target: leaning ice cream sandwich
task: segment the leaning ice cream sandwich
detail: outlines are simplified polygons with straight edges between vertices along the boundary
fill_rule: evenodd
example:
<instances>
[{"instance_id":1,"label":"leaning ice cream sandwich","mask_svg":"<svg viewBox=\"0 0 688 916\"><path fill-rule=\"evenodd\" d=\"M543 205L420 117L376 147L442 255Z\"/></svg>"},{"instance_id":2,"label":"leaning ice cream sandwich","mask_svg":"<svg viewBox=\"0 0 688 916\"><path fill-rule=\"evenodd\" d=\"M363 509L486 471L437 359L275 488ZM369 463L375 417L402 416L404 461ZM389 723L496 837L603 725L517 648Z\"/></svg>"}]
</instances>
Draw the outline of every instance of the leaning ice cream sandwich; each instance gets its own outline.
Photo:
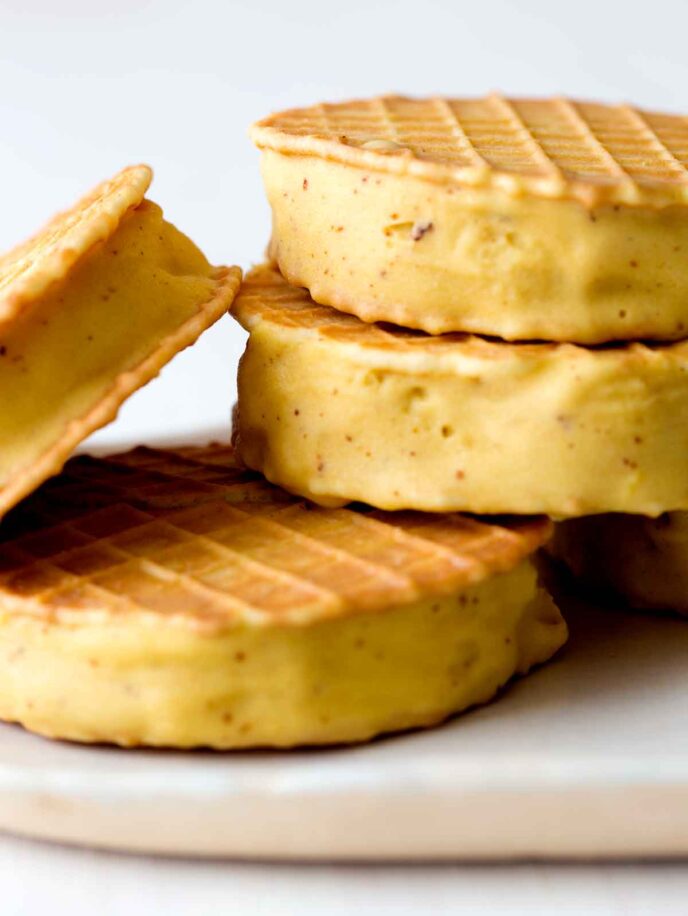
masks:
<instances>
[{"instance_id":1,"label":"leaning ice cream sandwich","mask_svg":"<svg viewBox=\"0 0 688 916\"><path fill-rule=\"evenodd\" d=\"M97 187L67 212L59 214L32 238L0 258L0 516L47 477L59 471L73 448L94 430L113 419L125 398L157 374L163 365L227 311L241 280L239 268L213 268L192 241L164 219L161 209L144 197L153 175L146 165L126 169Z\"/></svg>"}]
</instances>

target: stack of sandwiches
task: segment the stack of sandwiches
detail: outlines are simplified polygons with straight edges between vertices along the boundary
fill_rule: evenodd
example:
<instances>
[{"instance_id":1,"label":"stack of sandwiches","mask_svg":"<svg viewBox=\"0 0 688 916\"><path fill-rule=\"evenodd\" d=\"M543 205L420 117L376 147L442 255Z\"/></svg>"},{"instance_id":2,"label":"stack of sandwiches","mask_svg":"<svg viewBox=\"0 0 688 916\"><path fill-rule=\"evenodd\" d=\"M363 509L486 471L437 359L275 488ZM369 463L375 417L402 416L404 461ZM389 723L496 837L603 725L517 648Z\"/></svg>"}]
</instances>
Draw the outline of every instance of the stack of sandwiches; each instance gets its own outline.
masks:
<instances>
[{"instance_id":1,"label":"stack of sandwiches","mask_svg":"<svg viewBox=\"0 0 688 916\"><path fill-rule=\"evenodd\" d=\"M688 127L684 118L568 99L512 100L493 95L484 99L382 99L288 111L263 120L253 128L274 219L273 264L250 274L234 311L253 334L240 376L239 448L247 463L283 485L327 505L357 498L381 507L481 513L545 513L560 521L550 548L585 583L613 591L635 606L688 612L688 470L684 460L688 431L688 272L684 266L688 243Z\"/></svg>"},{"instance_id":2,"label":"stack of sandwiches","mask_svg":"<svg viewBox=\"0 0 688 916\"><path fill-rule=\"evenodd\" d=\"M383 98L285 111L253 126L274 223L268 261L242 277L238 268L216 268L144 197L151 175L146 166L125 170L0 261L0 385L4 385L0 469L0 717L49 736L132 745L232 748L362 741L387 732L430 725L495 696L510 678L550 659L566 640L567 627L541 579L541 548L546 547L585 584L612 590L635 605L688 611L688 522L688 270L688 128L682 118L569 100L511 100L495 95L482 99ZM228 309L250 334L240 366L232 443L162 450L146 447L100 459L66 458L89 432L111 419L123 399Z\"/></svg>"}]
</instances>

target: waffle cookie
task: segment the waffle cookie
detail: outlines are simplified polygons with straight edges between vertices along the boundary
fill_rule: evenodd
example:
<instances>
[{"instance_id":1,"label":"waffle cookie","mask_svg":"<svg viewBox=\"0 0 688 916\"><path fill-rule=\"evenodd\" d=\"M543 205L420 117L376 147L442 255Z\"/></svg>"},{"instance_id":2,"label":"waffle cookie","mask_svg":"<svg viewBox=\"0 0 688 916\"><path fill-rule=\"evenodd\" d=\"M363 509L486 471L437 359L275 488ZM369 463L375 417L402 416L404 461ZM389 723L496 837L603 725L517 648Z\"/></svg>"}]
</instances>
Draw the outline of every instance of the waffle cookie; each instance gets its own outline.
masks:
<instances>
[{"instance_id":1,"label":"waffle cookie","mask_svg":"<svg viewBox=\"0 0 688 916\"><path fill-rule=\"evenodd\" d=\"M55 217L34 237L0 258L0 516L49 475L58 472L74 447L92 431L113 419L121 403L136 389L150 380L177 352L190 344L228 309L241 280L239 268L213 268L196 246L163 218L160 208L144 198L153 173L146 165L129 168L100 185L68 211Z\"/></svg>"},{"instance_id":2,"label":"waffle cookie","mask_svg":"<svg viewBox=\"0 0 688 916\"><path fill-rule=\"evenodd\" d=\"M355 318L315 304L304 290L290 286L275 269L260 266L249 274L231 310L251 335L239 369L239 406L234 435L244 463L291 491L331 507L356 499L384 509L525 513L568 517L611 511L655 514L688 506L688 342L660 345L633 344L595 349L565 344L510 344L468 335L429 336L390 326L366 325Z\"/></svg>"},{"instance_id":3,"label":"waffle cookie","mask_svg":"<svg viewBox=\"0 0 688 916\"><path fill-rule=\"evenodd\" d=\"M669 610L688 615L688 512L670 512L653 519L638 515L613 514L570 520L556 526L555 535L549 549L553 556L564 562L573 576L586 587L612 594L636 609Z\"/></svg>"},{"instance_id":4,"label":"waffle cookie","mask_svg":"<svg viewBox=\"0 0 688 916\"><path fill-rule=\"evenodd\" d=\"M273 216L272 255L290 282L308 288L316 301L356 315L366 321L386 321L433 333L463 331L522 340L539 339L589 344L620 339L673 340L688 336L688 121L683 117L563 99L509 99L493 95L476 99L411 99L396 96L317 106L278 113L254 125L251 136L262 151L262 173Z\"/></svg>"},{"instance_id":5,"label":"waffle cookie","mask_svg":"<svg viewBox=\"0 0 688 916\"><path fill-rule=\"evenodd\" d=\"M489 700L510 677L548 659L565 641L567 627L539 582L531 555L551 534L547 519L485 521L464 517L320 509L297 500L236 465L231 448L216 446L162 452L144 448L102 460L79 457L8 515L0 526L0 717L52 737L130 745L227 748L360 741L381 733L436 723L466 707Z\"/></svg>"}]
</instances>

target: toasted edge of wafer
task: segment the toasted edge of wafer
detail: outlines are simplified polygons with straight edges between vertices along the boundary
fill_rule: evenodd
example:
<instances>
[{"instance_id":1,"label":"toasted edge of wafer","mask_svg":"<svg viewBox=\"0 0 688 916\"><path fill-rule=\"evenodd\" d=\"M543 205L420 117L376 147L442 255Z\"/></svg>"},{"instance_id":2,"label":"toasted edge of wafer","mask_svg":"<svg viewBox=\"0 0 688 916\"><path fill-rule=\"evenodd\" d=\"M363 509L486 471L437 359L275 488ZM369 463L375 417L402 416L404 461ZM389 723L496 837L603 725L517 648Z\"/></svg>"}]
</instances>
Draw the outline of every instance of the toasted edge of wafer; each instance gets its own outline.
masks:
<instances>
[{"instance_id":1,"label":"toasted edge of wafer","mask_svg":"<svg viewBox=\"0 0 688 916\"><path fill-rule=\"evenodd\" d=\"M0 257L0 324L10 321L27 305L38 299L54 284L67 277L74 266L94 245L110 237L116 230L127 211L141 203L153 177L152 169L147 164L126 167L110 179L103 181L81 198L70 208L57 214L35 234Z\"/></svg>"},{"instance_id":2,"label":"toasted edge of wafer","mask_svg":"<svg viewBox=\"0 0 688 916\"><path fill-rule=\"evenodd\" d=\"M575 199L589 207L607 203L640 206L688 205L688 124L683 117L646 111L629 106L576 101L565 98L511 99L495 93L483 98L437 98L417 99L394 95L290 109L267 117L253 124L249 133L256 146L283 153L316 156L373 171L479 188L498 188L513 196L528 195L552 199ZM461 108L476 112L464 117ZM432 129L443 122L444 131Z\"/></svg>"}]
</instances>

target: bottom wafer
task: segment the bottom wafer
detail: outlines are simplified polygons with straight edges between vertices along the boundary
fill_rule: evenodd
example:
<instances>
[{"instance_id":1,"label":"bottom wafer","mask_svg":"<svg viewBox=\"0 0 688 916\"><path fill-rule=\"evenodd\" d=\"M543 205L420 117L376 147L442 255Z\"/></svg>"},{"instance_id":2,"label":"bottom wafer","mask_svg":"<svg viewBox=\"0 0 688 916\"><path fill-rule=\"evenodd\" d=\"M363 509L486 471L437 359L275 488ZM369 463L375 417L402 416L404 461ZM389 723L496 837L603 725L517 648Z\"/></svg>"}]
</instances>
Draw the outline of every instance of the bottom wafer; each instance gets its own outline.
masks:
<instances>
[{"instance_id":1,"label":"bottom wafer","mask_svg":"<svg viewBox=\"0 0 688 916\"><path fill-rule=\"evenodd\" d=\"M78 458L9 514L0 526L0 717L52 737L127 745L233 748L361 741L385 732L433 724L458 711L487 700L514 675L548 659L566 640L566 624L539 582L532 555L551 533L547 519L484 521L465 517L314 508L237 467L229 447L214 447L168 451L141 449L107 459Z\"/></svg>"},{"instance_id":2,"label":"bottom wafer","mask_svg":"<svg viewBox=\"0 0 688 916\"><path fill-rule=\"evenodd\" d=\"M574 576L585 586L613 593L634 608L652 610L671 610L688 615L688 512L677 511L650 518L641 515L607 514L569 520L556 526L555 534L549 548L552 555L564 562Z\"/></svg>"}]
</instances>

